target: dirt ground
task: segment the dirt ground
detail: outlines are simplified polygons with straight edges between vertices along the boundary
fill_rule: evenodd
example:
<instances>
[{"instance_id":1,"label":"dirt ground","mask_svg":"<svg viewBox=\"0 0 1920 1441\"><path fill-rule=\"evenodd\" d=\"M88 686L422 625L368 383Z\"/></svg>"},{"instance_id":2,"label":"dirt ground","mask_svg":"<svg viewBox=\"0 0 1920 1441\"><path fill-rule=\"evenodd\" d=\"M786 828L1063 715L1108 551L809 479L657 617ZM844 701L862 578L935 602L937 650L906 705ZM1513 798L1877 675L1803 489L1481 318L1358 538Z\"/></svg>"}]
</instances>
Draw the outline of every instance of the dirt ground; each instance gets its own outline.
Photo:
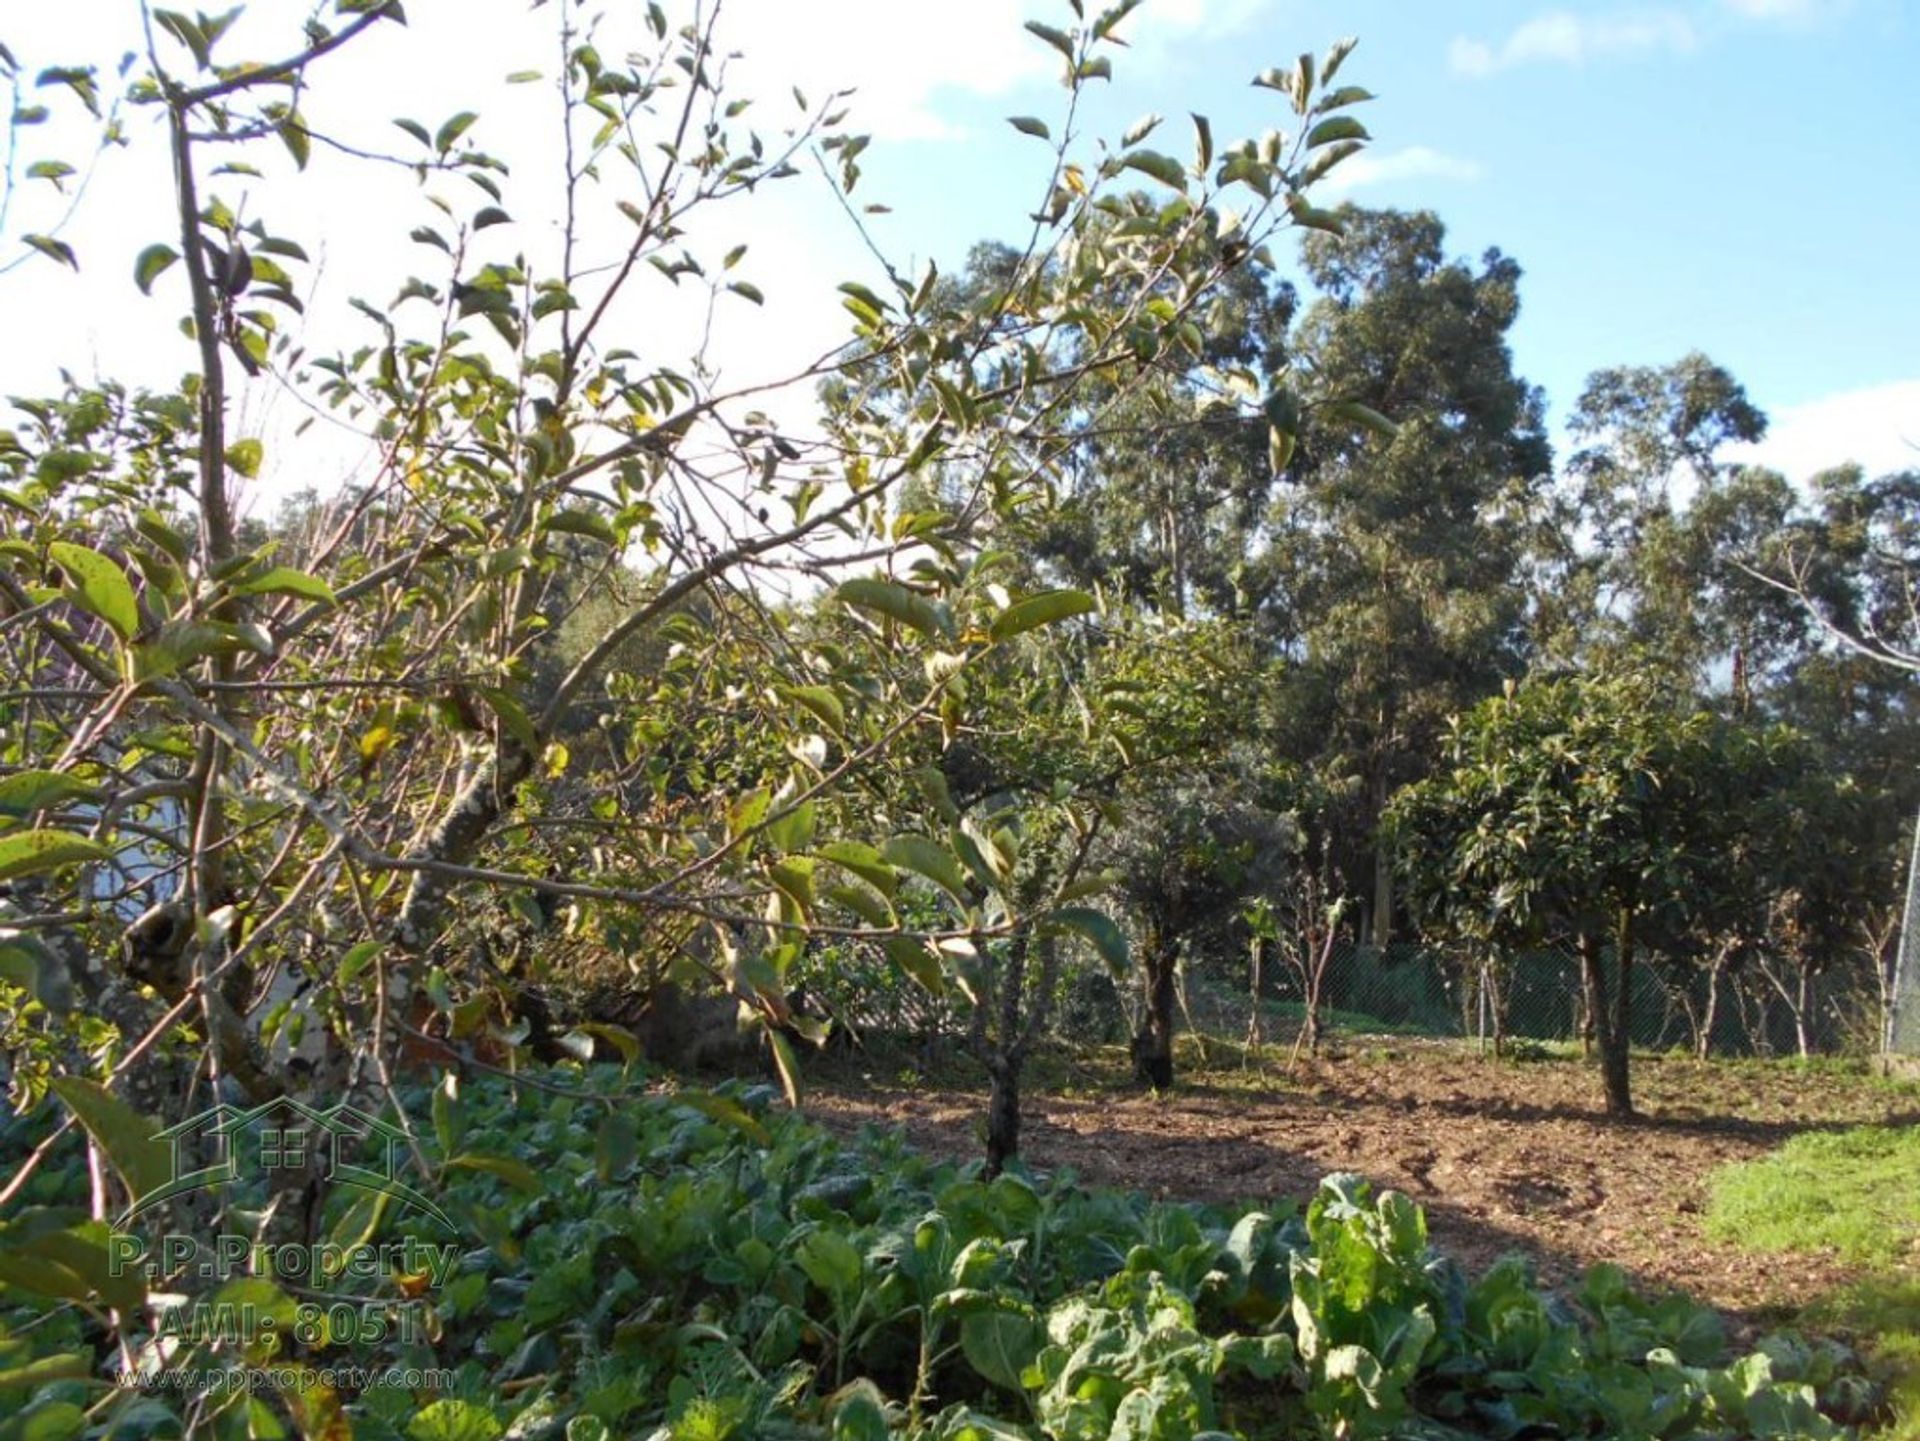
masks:
<instances>
[{"instance_id":1,"label":"dirt ground","mask_svg":"<svg viewBox=\"0 0 1920 1441\"><path fill-rule=\"evenodd\" d=\"M1606 1121L1596 1069L1574 1060L1497 1062L1457 1050L1398 1042L1302 1062L1293 1070L1225 1067L1190 1075L1173 1094L1157 1098L1090 1077L1081 1085L1052 1075L1024 1104L1023 1156L1037 1171L1068 1167L1084 1180L1136 1189L1155 1197L1226 1201L1305 1197L1329 1171L1356 1171L1411 1196L1426 1208L1434 1243L1476 1270L1511 1250L1530 1254L1545 1279L1560 1285L1598 1261L1619 1263L1650 1288L1683 1290L1755 1326L1765 1324L1848 1279L1847 1268L1824 1258L1746 1256L1705 1237L1707 1177L1723 1163L1758 1156L1798 1131L1862 1122L1920 1122L1920 1084L1883 1081L1837 1067L1636 1057L1636 1099L1645 1117L1627 1125ZM816 1081L805 1108L830 1127L849 1132L865 1124L904 1128L911 1141L932 1154L978 1156L982 1093L963 1088L887 1085L878 1076Z\"/></svg>"}]
</instances>

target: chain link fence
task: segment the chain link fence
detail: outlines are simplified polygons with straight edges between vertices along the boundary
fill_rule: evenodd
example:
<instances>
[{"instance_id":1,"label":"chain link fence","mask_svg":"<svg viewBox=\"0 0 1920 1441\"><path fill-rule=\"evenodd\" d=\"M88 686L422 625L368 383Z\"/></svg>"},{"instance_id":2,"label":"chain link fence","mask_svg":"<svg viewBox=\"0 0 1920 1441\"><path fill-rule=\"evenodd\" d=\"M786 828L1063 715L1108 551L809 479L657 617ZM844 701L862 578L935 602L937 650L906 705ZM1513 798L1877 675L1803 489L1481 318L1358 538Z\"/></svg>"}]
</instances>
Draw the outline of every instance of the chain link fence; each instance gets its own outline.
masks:
<instances>
[{"instance_id":1,"label":"chain link fence","mask_svg":"<svg viewBox=\"0 0 1920 1441\"><path fill-rule=\"evenodd\" d=\"M1476 963L1418 943L1378 947L1349 943L1334 948L1319 984L1322 1035L1415 1037L1494 1044L1581 1042L1587 1018L1578 957L1569 950L1548 948ZM1773 1056L1800 1053L1870 1053L1880 1048L1884 1002L1870 969L1841 967L1807 975L1764 958L1721 969L1643 959L1634 972L1633 1045L1724 1056ZM877 1036L933 1048L964 1036L969 1014L963 998L933 996L877 951L837 947L802 969L808 1002L858 1039ZM1138 998L1096 964L1083 959L1066 967L1051 1001L1050 1029L1058 1037L1080 1043L1122 1042L1138 1020ZM1248 956L1192 957L1182 970L1183 1025L1210 1038L1239 1041L1251 1034L1254 1015ZM1269 1042L1291 1044L1305 1023L1306 999L1299 975L1269 962L1258 997L1259 1034ZM1899 1022L1920 1037L1920 999L1911 990ZM1908 985L1920 982L1909 951Z\"/></svg>"},{"instance_id":2,"label":"chain link fence","mask_svg":"<svg viewBox=\"0 0 1920 1441\"><path fill-rule=\"evenodd\" d=\"M1569 949L1547 948L1475 962L1415 943L1379 948L1351 943L1335 948L1320 983L1321 1030L1356 1035L1408 1035L1484 1042L1575 1042L1587 1035L1588 1019L1579 958ZM1872 1051L1881 1004L1872 975L1862 968L1843 967L1807 974L1768 958L1720 969L1642 958L1634 970L1632 1044L1648 1050L1688 1049L1703 1054L1745 1056ZM1194 967L1189 976L1189 1006L1195 1026L1211 1034L1245 1035L1253 1008L1242 962L1237 989L1231 968L1215 962ZM1266 1033L1284 1040L1304 1021L1306 990L1298 975L1283 972L1263 988L1262 1007Z\"/></svg>"}]
</instances>

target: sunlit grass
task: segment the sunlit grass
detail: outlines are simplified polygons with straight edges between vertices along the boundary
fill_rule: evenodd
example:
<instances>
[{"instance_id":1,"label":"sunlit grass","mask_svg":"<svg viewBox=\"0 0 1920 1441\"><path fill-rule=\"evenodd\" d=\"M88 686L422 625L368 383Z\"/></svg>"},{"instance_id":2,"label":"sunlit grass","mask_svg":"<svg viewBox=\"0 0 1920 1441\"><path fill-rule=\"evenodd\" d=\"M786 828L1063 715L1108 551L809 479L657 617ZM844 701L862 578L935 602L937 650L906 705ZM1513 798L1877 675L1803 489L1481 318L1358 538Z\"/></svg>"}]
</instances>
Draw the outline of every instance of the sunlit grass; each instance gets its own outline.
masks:
<instances>
[{"instance_id":1,"label":"sunlit grass","mask_svg":"<svg viewBox=\"0 0 1920 1441\"><path fill-rule=\"evenodd\" d=\"M1833 1251L1841 1260L1864 1265L1892 1265L1913 1258L1920 1230L1920 1127L1868 1127L1832 1133L1807 1132L1760 1160L1726 1168L1715 1177L1708 1226L1710 1235L1759 1251Z\"/></svg>"},{"instance_id":2,"label":"sunlit grass","mask_svg":"<svg viewBox=\"0 0 1920 1441\"><path fill-rule=\"evenodd\" d=\"M1832 1251L1844 1260L1871 1268L1867 1277L1811 1305L1799 1319L1808 1330L1845 1335L1869 1354L1888 1386L1893 1420L1880 1435L1888 1441L1920 1441L1920 1127L1874 1127L1801 1135L1762 1159L1725 1168L1714 1179L1708 1229L1715 1236L1758 1251Z\"/></svg>"}]
</instances>

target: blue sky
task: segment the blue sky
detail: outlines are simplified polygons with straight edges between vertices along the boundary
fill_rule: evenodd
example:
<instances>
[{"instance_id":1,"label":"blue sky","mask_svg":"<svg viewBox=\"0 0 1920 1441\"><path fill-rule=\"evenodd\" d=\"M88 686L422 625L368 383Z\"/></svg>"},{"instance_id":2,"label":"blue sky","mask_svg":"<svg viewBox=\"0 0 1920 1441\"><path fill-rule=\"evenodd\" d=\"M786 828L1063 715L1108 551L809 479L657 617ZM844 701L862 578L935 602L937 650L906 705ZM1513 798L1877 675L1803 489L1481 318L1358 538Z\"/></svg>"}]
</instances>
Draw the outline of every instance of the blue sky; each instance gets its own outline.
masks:
<instances>
[{"instance_id":1,"label":"blue sky","mask_svg":"<svg viewBox=\"0 0 1920 1441\"><path fill-rule=\"evenodd\" d=\"M1733 371L1783 430L1776 454L1791 469L1830 446L1858 447L1872 464L1903 464L1902 435L1920 444L1920 16L1895 0L1703 0L1665 5L1410 4L1402 0L1275 0L1226 12L1122 65L1113 112L1164 111L1169 151L1186 153L1185 109L1207 110L1220 133L1247 134L1281 120L1274 95L1244 86L1249 72L1349 32L1363 39L1343 74L1381 97L1361 111L1377 142L1346 195L1360 203L1434 208L1447 223L1451 246L1471 255L1496 244L1524 266L1523 313L1513 338L1521 371L1546 388L1558 420L1597 366L1668 361L1697 347ZM935 94L936 108L968 132L965 144L918 141L876 161L873 171L951 233L968 231L974 195L1035 142L995 132L994 115L1045 101L1044 83L992 98Z\"/></svg>"},{"instance_id":2,"label":"blue sky","mask_svg":"<svg viewBox=\"0 0 1920 1441\"><path fill-rule=\"evenodd\" d=\"M1088 127L1112 135L1145 111L1169 117L1154 144L1182 157L1190 150L1189 109L1208 114L1221 141L1286 123L1279 96L1247 85L1252 74L1350 33L1362 38L1342 77L1382 97L1359 111L1377 140L1327 197L1438 210L1462 254L1498 245L1526 270L1515 348L1521 372L1546 388L1558 421L1594 367L1666 361L1698 347L1731 369L1775 420L1775 440L1759 456L1797 476L1852 455L1876 470L1919 460L1920 304L1913 257L1920 232L1920 18L1901 0L1569 0L1563 4L1373 0L1147 0ZM1047 175L1045 147L1006 126L1007 114L1058 115L1057 59L1019 28L1026 16L1072 23L1064 0L724 0L730 39L751 53L738 78L766 96L855 84L855 120L875 133L860 197L893 207L873 225L889 254L955 263L977 237L1015 234ZM136 122L133 153L111 157L69 234L84 259L79 277L39 264L0 274L0 309L14 338L0 349L0 392L45 388L54 363L165 379L192 362L173 326L178 297L141 302L127 278L133 254L166 231L155 135ZM531 138L540 86L500 90L500 76L550 58L552 14L504 0L499 25L475 26L476 0L411 0L412 24L322 71L309 113L325 129L329 95L344 128L391 137L387 116L480 109L479 142L514 159L519 184L536 186L546 156ZM744 271L769 293L766 310L725 317L717 342L752 361L822 349L842 320L832 285L869 267L836 208L817 186L781 195L745 224L752 251ZM364 175L318 160L287 209L292 235L327 240L324 286L392 261L398 219ZM0 37L32 65L114 51L138 14L131 0L77 0L0 12ZM258 0L247 25L292 21L305 6ZM502 241L527 244L537 206L523 199ZM32 221L20 208L3 243Z\"/></svg>"}]
</instances>

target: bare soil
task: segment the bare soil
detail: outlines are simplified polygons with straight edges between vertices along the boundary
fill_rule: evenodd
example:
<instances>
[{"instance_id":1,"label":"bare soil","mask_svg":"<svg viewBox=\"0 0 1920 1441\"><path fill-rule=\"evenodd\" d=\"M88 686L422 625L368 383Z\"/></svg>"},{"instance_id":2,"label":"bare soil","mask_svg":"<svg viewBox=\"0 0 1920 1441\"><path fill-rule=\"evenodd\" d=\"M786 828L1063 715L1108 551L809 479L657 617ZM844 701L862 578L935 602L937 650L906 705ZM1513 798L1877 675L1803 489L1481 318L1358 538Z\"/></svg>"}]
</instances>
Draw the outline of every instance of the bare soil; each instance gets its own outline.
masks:
<instances>
[{"instance_id":1,"label":"bare soil","mask_svg":"<svg viewBox=\"0 0 1920 1441\"><path fill-rule=\"evenodd\" d=\"M1622 1123L1604 1118L1598 1070L1577 1060L1498 1062L1455 1048L1398 1042L1281 1066L1191 1071L1175 1092L1158 1098L1093 1078L1025 1098L1022 1154L1036 1171L1069 1168L1083 1180L1134 1189L1157 1198L1258 1202L1307 1196L1326 1173L1351 1170L1412 1197L1425 1207L1434 1243L1476 1271L1510 1250L1529 1254L1548 1283L1565 1284L1596 1262L1618 1263L1651 1289L1683 1291L1758 1326L1851 1279L1849 1269L1828 1257L1748 1255L1706 1237L1708 1176L1725 1163L1759 1156L1800 1130L1858 1124L1920 1122L1920 1088L1826 1065L1635 1058L1635 1086L1642 1119ZM927 1152L965 1159L979 1156L984 1093L967 1088L890 1085L852 1076L817 1079L806 1108L827 1126L847 1132L868 1124L899 1129Z\"/></svg>"}]
</instances>

